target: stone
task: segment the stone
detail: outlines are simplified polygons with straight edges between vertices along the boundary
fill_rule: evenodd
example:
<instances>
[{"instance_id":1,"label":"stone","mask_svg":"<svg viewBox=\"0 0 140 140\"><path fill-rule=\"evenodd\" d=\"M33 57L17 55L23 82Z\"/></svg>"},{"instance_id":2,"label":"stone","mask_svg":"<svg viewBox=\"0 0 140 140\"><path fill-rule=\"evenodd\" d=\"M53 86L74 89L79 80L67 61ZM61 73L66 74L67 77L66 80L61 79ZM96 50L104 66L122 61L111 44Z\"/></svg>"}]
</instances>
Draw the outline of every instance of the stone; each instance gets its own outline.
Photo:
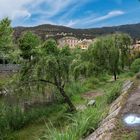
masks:
<instances>
[{"instance_id":1,"label":"stone","mask_svg":"<svg viewBox=\"0 0 140 140\"><path fill-rule=\"evenodd\" d=\"M90 100L87 105L88 106L92 106L96 105L96 101L94 100Z\"/></svg>"},{"instance_id":2,"label":"stone","mask_svg":"<svg viewBox=\"0 0 140 140\"><path fill-rule=\"evenodd\" d=\"M86 105L77 105L76 108L76 110L82 111L86 109L87 109Z\"/></svg>"}]
</instances>

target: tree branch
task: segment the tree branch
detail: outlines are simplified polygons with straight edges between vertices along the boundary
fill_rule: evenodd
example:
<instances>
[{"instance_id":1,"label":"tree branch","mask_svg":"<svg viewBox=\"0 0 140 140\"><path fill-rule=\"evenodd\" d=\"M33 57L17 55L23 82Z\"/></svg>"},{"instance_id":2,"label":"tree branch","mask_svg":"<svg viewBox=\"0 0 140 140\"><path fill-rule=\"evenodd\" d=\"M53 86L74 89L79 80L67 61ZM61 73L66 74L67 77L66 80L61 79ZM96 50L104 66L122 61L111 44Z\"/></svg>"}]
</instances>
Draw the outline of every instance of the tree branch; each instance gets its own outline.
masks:
<instances>
[{"instance_id":1,"label":"tree branch","mask_svg":"<svg viewBox=\"0 0 140 140\"><path fill-rule=\"evenodd\" d=\"M48 80L40 79L39 80L35 80L23 82L20 82L21 85L26 85L30 83L35 83L42 82L51 84L55 86L56 86L56 84Z\"/></svg>"}]
</instances>

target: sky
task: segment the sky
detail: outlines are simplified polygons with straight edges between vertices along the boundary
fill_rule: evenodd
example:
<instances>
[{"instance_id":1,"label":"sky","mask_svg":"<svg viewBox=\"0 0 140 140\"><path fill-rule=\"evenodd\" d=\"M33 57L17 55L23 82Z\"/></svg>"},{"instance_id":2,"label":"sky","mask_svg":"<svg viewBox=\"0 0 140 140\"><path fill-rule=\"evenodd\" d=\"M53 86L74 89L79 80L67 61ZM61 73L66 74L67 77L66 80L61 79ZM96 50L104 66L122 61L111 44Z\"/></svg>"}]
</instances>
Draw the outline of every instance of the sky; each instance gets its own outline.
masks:
<instances>
[{"instance_id":1,"label":"sky","mask_svg":"<svg viewBox=\"0 0 140 140\"><path fill-rule=\"evenodd\" d=\"M6 17L9 17L12 21L12 26L34 26L42 24L47 24L62 25L74 28L90 28L108 26L114 26L118 25L127 24L140 23L140 0L0 0L0 20Z\"/></svg>"}]
</instances>

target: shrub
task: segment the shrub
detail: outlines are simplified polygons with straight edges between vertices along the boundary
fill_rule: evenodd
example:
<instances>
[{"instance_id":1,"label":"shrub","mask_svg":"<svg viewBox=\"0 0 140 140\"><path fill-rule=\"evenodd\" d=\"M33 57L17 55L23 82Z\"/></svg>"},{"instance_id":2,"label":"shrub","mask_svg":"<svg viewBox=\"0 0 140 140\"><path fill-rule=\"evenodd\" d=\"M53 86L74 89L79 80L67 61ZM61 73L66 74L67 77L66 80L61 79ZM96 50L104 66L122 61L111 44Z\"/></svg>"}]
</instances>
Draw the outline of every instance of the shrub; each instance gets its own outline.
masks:
<instances>
[{"instance_id":1,"label":"shrub","mask_svg":"<svg viewBox=\"0 0 140 140\"><path fill-rule=\"evenodd\" d=\"M134 61L131 65L131 70L136 73L140 71L140 58L139 58L135 60Z\"/></svg>"},{"instance_id":2,"label":"shrub","mask_svg":"<svg viewBox=\"0 0 140 140\"><path fill-rule=\"evenodd\" d=\"M112 89L110 86L110 89L107 94L107 103L110 104L120 96L121 90L121 83L117 83L117 84L112 87Z\"/></svg>"},{"instance_id":3,"label":"shrub","mask_svg":"<svg viewBox=\"0 0 140 140\"><path fill-rule=\"evenodd\" d=\"M87 88L89 89L93 89L97 87L97 85L101 84L100 83L99 79L95 77L91 77L86 81L84 82L86 83L84 83Z\"/></svg>"},{"instance_id":4,"label":"shrub","mask_svg":"<svg viewBox=\"0 0 140 140\"><path fill-rule=\"evenodd\" d=\"M83 83L77 82L72 82L74 83L70 83L68 87L66 89L67 93L71 96L71 95L74 96L82 93L87 91L87 88L86 87L81 84Z\"/></svg>"}]
</instances>

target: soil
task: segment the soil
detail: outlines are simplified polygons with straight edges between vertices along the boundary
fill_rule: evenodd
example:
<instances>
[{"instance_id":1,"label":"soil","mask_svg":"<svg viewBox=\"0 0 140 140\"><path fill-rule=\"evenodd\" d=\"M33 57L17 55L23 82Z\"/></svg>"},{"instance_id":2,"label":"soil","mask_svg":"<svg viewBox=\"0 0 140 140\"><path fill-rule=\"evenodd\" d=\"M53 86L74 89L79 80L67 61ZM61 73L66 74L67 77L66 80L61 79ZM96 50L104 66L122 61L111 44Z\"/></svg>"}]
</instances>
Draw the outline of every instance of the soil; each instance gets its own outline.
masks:
<instances>
[{"instance_id":1,"label":"soil","mask_svg":"<svg viewBox=\"0 0 140 140\"><path fill-rule=\"evenodd\" d=\"M82 98L87 99L93 99L99 96L102 96L104 94L100 92L91 91L89 92L88 92L82 95Z\"/></svg>"}]
</instances>

